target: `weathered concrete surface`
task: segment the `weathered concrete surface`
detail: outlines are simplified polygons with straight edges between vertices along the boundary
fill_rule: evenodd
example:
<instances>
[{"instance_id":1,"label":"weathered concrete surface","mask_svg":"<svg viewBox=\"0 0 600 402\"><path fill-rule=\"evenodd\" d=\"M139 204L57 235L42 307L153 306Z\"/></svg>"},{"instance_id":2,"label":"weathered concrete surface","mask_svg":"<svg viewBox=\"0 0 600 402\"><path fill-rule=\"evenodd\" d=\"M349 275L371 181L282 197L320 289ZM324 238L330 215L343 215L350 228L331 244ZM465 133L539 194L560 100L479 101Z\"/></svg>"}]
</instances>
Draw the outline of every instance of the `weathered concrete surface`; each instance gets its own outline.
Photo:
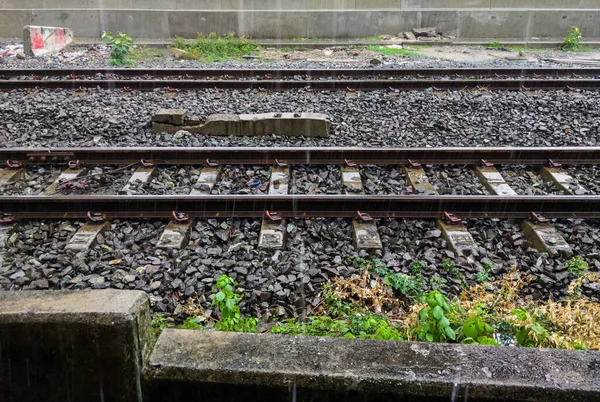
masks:
<instances>
[{"instance_id":1,"label":"weathered concrete surface","mask_svg":"<svg viewBox=\"0 0 600 402\"><path fill-rule=\"evenodd\" d=\"M188 401L201 396L203 401L294 400L343 400L354 401L406 400L473 401L491 400L520 401L597 401L600 397L600 353L591 352L445 344L437 344L310 337L298 337L202 331L165 330L160 337L144 374L144 394L148 401Z\"/></svg>"},{"instance_id":2,"label":"weathered concrete surface","mask_svg":"<svg viewBox=\"0 0 600 402\"><path fill-rule=\"evenodd\" d=\"M98 290L85 292L67 291L44 291L0 292L0 401L7 401L81 402L97 401L141 401L141 368L151 350L149 307L146 293L138 291Z\"/></svg>"},{"instance_id":3,"label":"weathered concrete surface","mask_svg":"<svg viewBox=\"0 0 600 402\"><path fill-rule=\"evenodd\" d=\"M59 27L39 26L32 26L28 25L23 28L23 41L24 53L28 56L40 56L52 54L60 51L73 42L73 33L71 29Z\"/></svg>"},{"instance_id":4,"label":"weathered concrete surface","mask_svg":"<svg viewBox=\"0 0 600 402\"><path fill-rule=\"evenodd\" d=\"M534 248L541 252L547 252L551 255L562 254L569 256L573 254L572 248L552 224L537 224L530 221L523 221L521 227L526 237L532 244Z\"/></svg>"},{"instance_id":5,"label":"weathered concrete surface","mask_svg":"<svg viewBox=\"0 0 600 402\"><path fill-rule=\"evenodd\" d=\"M210 115L201 121L195 122L191 119L184 119L180 110L176 110L174 114L172 110L159 110L153 117L153 123L152 127L154 132L160 132L175 133L181 129L195 134L229 136L262 136L274 134L294 137L298 136L313 137L328 137L330 132L330 122L327 115L319 113L280 113L246 114L237 115L221 114ZM182 124L172 122L174 121L183 121Z\"/></svg>"},{"instance_id":6,"label":"weathered concrete surface","mask_svg":"<svg viewBox=\"0 0 600 402\"><path fill-rule=\"evenodd\" d=\"M110 7L87 9L66 8L60 9L5 9L0 14L0 37L20 37L24 24L54 25L68 26L81 37L99 38L104 30L126 32L135 38L166 39L176 35L187 38L195 38L198 32L225 34L231 32L257 39L267 39L305 37L334 38L360 38L373 35L394 34L409 31L414 28L436 27L437 32L461 39L486 38L497 39L549 38L564 37L571 26L580 26L584 38L600 38L600 6L596 4L582 3L581 8L567 9L567 2L559 8L522 7L516 1L512 7L504 7L501 3L495 8L439 8L424 7L420 8L366 9L359 2L355 9L340 10L318 7L308 10L267 9L221 10L209 7L194 10L153 8L141 9L128 9L126 4Z\"/></svg>"}]
</instances>

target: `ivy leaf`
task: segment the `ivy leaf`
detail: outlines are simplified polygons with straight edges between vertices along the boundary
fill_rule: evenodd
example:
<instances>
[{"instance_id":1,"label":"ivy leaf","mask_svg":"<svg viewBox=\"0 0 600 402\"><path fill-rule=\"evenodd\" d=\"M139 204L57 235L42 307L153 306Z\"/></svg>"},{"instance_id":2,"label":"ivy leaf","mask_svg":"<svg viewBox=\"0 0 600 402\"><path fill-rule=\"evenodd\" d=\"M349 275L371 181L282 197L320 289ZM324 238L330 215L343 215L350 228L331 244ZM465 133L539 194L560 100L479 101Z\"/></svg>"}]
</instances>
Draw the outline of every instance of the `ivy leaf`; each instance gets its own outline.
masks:
<instances>
[{"instance_id":1,"label":"ivy leaf","mask_svg":"<svg viewBox=\"0 0 600 402\"><path fill-rule=\"evenodd\" d=\"M453 331L451 327L448 326L444 328L445 335L446 334L451 340L455 340L456 339L456 335L454 331Z\"/></svg>"},{"instance_id":2,"label":"ivy leaf","mask_svg":"<svg viewBox=\"0 0 600 402\"><path fill-rule=\"evenodd\" d=\"M448 319L444 316L442 316L442 317L439 321L439 325L443 328L449 327L450 323Z\"/></svg>"},{"instance_id":3,"label":"ivy leaf","mask_svg":"<svg viewBox=\"0 0 600 402\"><path fill-rule=\"evenodd\" d=\"M427 317L427 308L422 308L419 312L419 317L422 321L426 319Z\"/></svg>"},{"instance_id":4,"label":"ivy leaf","mask_svg":"<svg viewBox=\"0 0 600 402\"><path fill-rule=\"evenodd\" d=\"M215 295L217 301L222 302L225 298L225 294L221 291L217 293L216 296Z\"/></svg>"},{"instance_id":5,"label":"ivy leaf","mask_svg":"<svg viewBox=\"0 0 600 402\"><path fill-rule=\"evenodd\" d=\"M427 341L429 342L433 342L433 334L429 333L427 333L426 336Z\"/></svg>"}]
</instances>

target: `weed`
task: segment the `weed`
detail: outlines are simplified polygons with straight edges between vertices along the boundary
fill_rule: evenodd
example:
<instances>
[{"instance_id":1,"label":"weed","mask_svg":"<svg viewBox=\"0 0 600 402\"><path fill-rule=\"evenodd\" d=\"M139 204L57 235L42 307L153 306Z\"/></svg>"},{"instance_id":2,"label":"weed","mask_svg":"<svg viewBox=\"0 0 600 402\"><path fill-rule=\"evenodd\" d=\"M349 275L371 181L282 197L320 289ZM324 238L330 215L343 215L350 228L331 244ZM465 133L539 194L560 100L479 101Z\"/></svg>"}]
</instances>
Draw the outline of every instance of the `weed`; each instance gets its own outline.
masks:
<instances>
[{"instance_id":1,"label":"weed","mask_svg":"<svg viewBox=\"0 0 600 402\"><path fill-rule=\"evenodd\" d=\"M231 58L237 58L246 55L252 54L259 50L259 46L248 39L244 37L236 37L234 32L224 36L220 36L213 32L208 35L199 34L196 40L192 41L186 41L177 36L174 41L174 46L179 49L183 50L200 60L205 62L220 61L225 61Z\"/></svg>"},{"instance_id":2,"label":"weed","mask_svg":"<svg viewBox=\"0 0 600 402\"><path fill-rule=\"evenodd\" d=\"M164 329L168 328L172 328L174 326L173 322L161 315L157 315L154 319L151 320L151 335L153 342L157 342L156 341Z\"/></svg>"},{"instance_id":3,"label":"weed","mask_svg":"<svg viewBox=\"0 0 600 402\"><path fill-rule=\"evenodd\" d=\"M134 61L145 60L151 60L151 59L163 57L165 53L164 49L148 47L140 47L133 49L130 53L130 59Z\"/></svg>"},{"instance_id":4,"label":"weed","mask_svg":"<svg viewBox=\"0 0 600 402\"><path fill-rule=\"evenodd\" d=\"M102 38L103 42L111 47L111 59L110 64L113 66L130 66L134 64L130 57L130 54L134 47L133 39L128 35L121 32L113 36L112 32L108 31L103 33Z\"/></svg>"},{"instance_id":5,"label":"weed","mask_svg":"<svg viewBox=\"0 0 600 402\"><path fill-rule=\"evenodd\" d=\"M444 279L435 273L430 279L429 282L431 289L436 290L443 291L446 287L446 283Z\"/></svg>"},{"instance_id":6,"label":"weed","mask_svg":"<svg viewBox=\"0 0 600 402\"><path fill-rule=\"evenodd\" d=\"M442 261L442 269L443 269L448 272L450 276L454 278L459 279L464 287L468 286L468 284L465 277L462 273L459 268L455 266L454 262L449 258L444 258Z\"/></svg>"},{"instance_id":7,"label":"weed","mask_svg":"<svg viewBox=\"0 0 600 402\"><path fill-rule=\"evenodd\" d=\"M482 265L482 269L481 269L475 274L474 278L477 283L481 284L492 281L491 280L491 278L489 274L493 267L493 262L484 262Z\"/></svg>"},{"instance_id":8,"label":"weed","mask_svg":"<svg viewBox=\"0 0 600 402\"><path fill-rule=\"evenodd\" d=\"M450 305L448 299L437 290L424 295L424 299L427 305L419 310L418 316L419 320L418 326L413 330L418 340L422 341L437 342L445 342L447 339L456 340L456 333L451 327L449 318L445 315L450 312Z\"/></svg>"},{"instance_id":9,"label":"weed","mask_svg":"<svg viewBox=\"0 0 600 402\"><path fill-rule=\"evenodd\" d=\"M234 287L238 285L233 279L226 275L222 275L217 281L213 289L216 293L212 304L218 306L221 313L221 319L215 325L215 329L219 331L242 332L257 332L257 318L242 318L240 310L238 305L241 299L241 295L234 293Z\"/></svg>"},{"instance_id":10,"label":"weed","mask_svg":"<svg viewBox=\"0 0 600 402\"><path fill-rule=\"evenodd\" d=\"M198 330L203 328L198 318L194 317L189 317L191 318L188 318L181 324L176 328L180 329Z\"/></svg>"},{"instance_id":11,"label":"weed","mask_svg":"<svg viewBox=\"0 0 600 402\"><path fill-rule=\"evenodd\" d=\"M373 41L377 41L382 40L382 37L379 35L375 36L369 36L362 38L365 40Z\"/></svg>"},{"instance_id":12,"label":"weed","mask_svg":"<svg viewBox=\"0 0 600 402\"><path fill-rule=\"evenodd\" d=\"M587 273L589 269L588 263L580 256L575 256L570 259L565 265L570 275L573 279L577 279L581 277Z\"/></svg>"},{"instance_id":13,"label":"weed","mask_svg":"<svg viewBox=\"0 0 600 402\"><path fill-rule=\"evenodd\" d=\"M500 49L501 47L500 42L497 40L493 41L491 41L487 43L486 48L491 49Z\"/></svg>"},{"instance_id":14,"label":"weed","mask_svg":"<svg viewBox=\"0 0 600 402\"><path fill-rule=\"evenodd\" d=\"M567 36L565 38L562 47L563 51L576 51L580 50L582 43L583 39L579 28L575 26L570 28Z\"/></svg>"},{"instance_id":15,"label":"weed","mask_svg":"<svg viewBox=\"0 0 600 402\"><path fill-rule=\"evenodd\" d=\"M402 55L407 57L418 56L419 52L410 48L399 48L386 46L374 45L367 46L367 50L379 52L380 54L387 55Z\"/></svg>"}]
</instances>

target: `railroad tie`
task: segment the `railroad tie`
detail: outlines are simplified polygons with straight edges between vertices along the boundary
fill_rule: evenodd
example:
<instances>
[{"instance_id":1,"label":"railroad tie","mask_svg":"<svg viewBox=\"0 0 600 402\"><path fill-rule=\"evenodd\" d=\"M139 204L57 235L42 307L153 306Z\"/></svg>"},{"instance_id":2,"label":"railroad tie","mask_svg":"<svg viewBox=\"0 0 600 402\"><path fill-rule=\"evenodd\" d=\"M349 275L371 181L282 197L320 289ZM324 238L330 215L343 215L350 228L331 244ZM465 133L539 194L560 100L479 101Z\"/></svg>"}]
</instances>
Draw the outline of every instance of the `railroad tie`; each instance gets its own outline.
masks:
<instances>
[{"instance_id":1,"label":"railroad tie","mask_svg":"<svg viewBox=\"0 0 600 402\"><path fill-rule=\"evenodd\" d=\"M25 168L8 168L0 169L0 185L4 185L6 184L13 183L21 179L21 178L26 172Z\"/></svg>"},{"instance_id":2,"label":"railroad tie","mask_svg":"<svg viewBox=\"0 0 600 402\"><path fill-rule=\"evenodd\" d=\"M285 247L286 229L285 219L274 216L270 213L265 212L265 215L262 220L259 238L259 248L270 249L282 249ZM290 167L284 164L278 164L272 167L268 193L271 195L288 195L289 189Z\"/></svg>"},{"instance_id":3,"label":"railroad tie","mask_svg":"<svg viewBox=\"0 0 600 402\"><path fill-rule=\"evenodd\" d=\"M59 192L60 190L58 187L65 184L72 180L84 175L87 173L87 168L69 168L62 172L56 180L45 189L40 195L47 196L51 196Z\"/></svg>"},{"instance_id":4,"label":"railroad tie","mask_svg":"<svg viewBox=\"0 0 600 402\"><path fill-rule=\"evenodd\" d=\"M382 244L376 223L366 214L357 211L357 217L352 219L353 235L353 242L356 250L378 250L382 249ZM348 163L340 167L342 178L344 191L346 195L353 195L364 194L364 188L360 174L359 168L351 163Z\"/></svg>"},{"instance_id":5,"label":"railroad tie","mask_svg":"<svg viewBox=\"0 0 600 402\"><path fill-rule=\"evenodd\" d=\"M156 168L153 166L143 166L138 168L137 168L128 181L120 191L120 194L126 195L130 195L139 194L138 187L143 184L148 183L152 178L156 172Z\"/></svg>"}]
</instances>

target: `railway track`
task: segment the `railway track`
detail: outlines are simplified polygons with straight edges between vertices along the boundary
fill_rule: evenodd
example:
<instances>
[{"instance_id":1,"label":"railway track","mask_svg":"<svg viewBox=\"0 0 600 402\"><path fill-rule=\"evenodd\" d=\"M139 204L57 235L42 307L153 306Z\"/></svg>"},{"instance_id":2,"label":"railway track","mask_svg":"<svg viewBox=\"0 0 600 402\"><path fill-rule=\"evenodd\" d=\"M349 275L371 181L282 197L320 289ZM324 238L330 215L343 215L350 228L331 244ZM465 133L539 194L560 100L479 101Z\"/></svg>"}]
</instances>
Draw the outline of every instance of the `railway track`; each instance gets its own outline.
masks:
<instances>
[{"instance_id":1,"label":"railway track","mask_svg":"<svg viewBox=\"0 0 600 402\"><path fill-rule=\"evenodd\" d=\"M264 90L275 91L301 89L316 91L330 91L343 90L351 92L356 91L387 90L395 92L414 90L452 90L475 89L518 91L596 89L600 88L600 69L586 68L567 69L563 68L510 69L498 68L493 69L410 69L290 70L266 70L258 69L236 70L201 69L66 69L50 70L44 69L0 70L0 90L27 89L80 89L91 88L144 90L153 90L159 88L178 89L211 89Z\"/></svg>"},{"instance_id":2,"label":"railway track","mask_svg":"<svg viewBox=\"0 0 600 402\"><path fill-rule=\"evenodd\" d=\"M416 190L426 179L420 165L469 165L468 170L477 166L494 170L493 165L551 165L548 171L556 171L557 186L569 180L561 170L560 163L575 165L600 165L600 148L593 147L576 148L395 148L369 149L347 148L75 148L53 149L0 149L0 156L9 166L2 171L6 174L32 166L55 166L67 169L64 173L74 172L96 165L125 165L149 173L144 176L132 176L128 183L150 178L157 167L172 165L191 165L212 173L212 183L204 182L212 189L219 176L221 168L226 165L273 165L271 183L276 170L282 175L279 180L285 184L285 192L265 195L213 195L208 191L200 191L187 195L132 195L125 190L123 195L65 195L61 190L87 176L83 173L73 176L63 176L53 183L55 190L48 195L16 196L0 196L0 210L6 218L15 219L50 218L85 218L91 211L107 218L169 218L175 213L183 213L190 217L261 217L268 211L276 211L281 217L354 217L359 210L373 217L439 218L447 211L463 218L526 218L532 211L552 217L600 218L600 195L558 195L524 196L513 193L499 195L435 195L430 192L415 191L424 195L367 195L348 190L346 195L308 195L288 194L290 170L295 165L339 165L342 170L342 179L347 186L346 173L354 176L354 182L360 182L360 165L393 165L403 168Z\"/></svg>"}]
</instances>

